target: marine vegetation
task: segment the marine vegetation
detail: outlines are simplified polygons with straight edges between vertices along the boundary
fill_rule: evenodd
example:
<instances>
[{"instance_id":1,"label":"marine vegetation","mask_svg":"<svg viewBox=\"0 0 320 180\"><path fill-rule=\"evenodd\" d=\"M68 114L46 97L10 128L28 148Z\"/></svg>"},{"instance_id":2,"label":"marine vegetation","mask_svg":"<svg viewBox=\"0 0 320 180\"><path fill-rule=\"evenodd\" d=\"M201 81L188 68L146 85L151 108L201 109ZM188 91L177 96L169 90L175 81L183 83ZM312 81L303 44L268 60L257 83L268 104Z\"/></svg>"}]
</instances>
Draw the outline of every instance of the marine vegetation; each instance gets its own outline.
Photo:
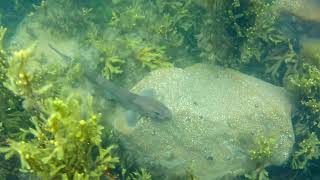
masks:
<instances>
[{"instance_id":1,"label":"marine vegetation","mask_svg":"<svg viewBox=\"0 0 320 180\"><path fill-rule=\"evenodd\" d=\"M0 69L0 147L5 146L7 138L15 139L19 139L21 137L21 133L20 128L27 127L31 124L25 120L31 116L26 112L25 112L21 106L21 99L14 94L8 89L3 86L3 84L7 77L7 73L8 61L7 63L8 56L8 52L4 48L4 43L3 41L6 34L7 28L0 27ZM0 179L4 179L9 177L13 178L17 176L18 172L18 165L17 167L18 158L13 158L9 160L5 160L2 153L0 156Z\"/></svg>"},{"instance_id":2,"label":"marine vegetation","mask_svg":"<svg viewBox=\"0 0 320 180\"><path fill-rule=\"evenodd\" d=\"M211 4L207 2L204 6L209 10L209 15L205 19L203 28L198 36L198 45L201 50L201 56L222 65L244 70L249 71L259 77L277 84L282 84L282 80L286 74L292 72L291 64L297 63L296 53L293 51L296 40L291 33L287 33L286 29L281 27L281 15L280 11L281 7L277 1L236 0L211 2ZM220 52L213 49L222 49ZM251 66L258 67L254 69ZM221 27L216 28L217 25Z\"/></svg>"},{"instance_id":3,"label":"marine vegetation","mask_svg":"<svg viewBox=\"0 0 320 180\"><path fill-rule=\"evenodd\" d=\"M61 37L62 36L66 37L73 36L77 36L81 34L84 35L94 22L99 22L104 21L105 18L110 17L111 14L106 14L110 3L107 1L73 1L63 0L53 1L43 0L39 5L35 6L36 11L43 14L38 20L41 24L43 28L45 28L53 34ZM94 13L92 12L94 8Z\"/></svg>"},{"instance_id":4,"label":"marine vegetation","mask_svg":"<svg viewBox=\"0 0 320 180\"><path fill-rule=\"evenodd\" d=\"M5 154L6 161L2 161L3 157L1 153L2 165L6 165L1 171L1 176L8 178L11 174L19 174L15 176L24 176L17 173L18 168L29 176L35 176L46 179L62 178L67 179L98 179L103 176L112 177L117 175L111 172L114 167L118 164L119 158L111 156L111 151L115 150L116 145L108 144L105 137L102 143L102 132L105 132L104 136L110 134L110 127L103 128L99 122L101 115L95 113L89 109L93 107L85 103L95 101L86 98L83 94L74 87L80 75L78 63L61 61L54 59L44 59L36 53L38 46L36 42L28 47L15 50L7 50L1 49L1 91L8 93L1 93L1 107L1 143L1 152ZM2 38L6 29L1 27L2 34ZM139 176L138 172L133 176ZM17 105L19 112L15 109ZM131 171L126 174L128 177ZM142 174L147 174L144 170ZM20 166L17 161L20 160Z\"/></svg>"},{"instance_id":5,"label":"marine vegetation","mask_svg":"<svg viewBox=\"0 0 320 180\"><path fill-rule=\"evenodd\" d=\"M82 119L81 114L82 114L79 101L74 97L70 97L64 101L60 99L48 99L42 113L38 116L33 116L31 120L34 126L23 130L26 136L31 135L33 136L22 141L8 140L9 146L1 148L1 152L6 152L6 160L15 155L19 155L21 164L21 171L26 172L33 173L39 177L45 179L52 179L56 178L63 179L98 179L102 176L109 176L110 170L114 168L119 159L111 155L111 150L115 148L112 144L106 148L101 146L102 141L101 136L103 127L98 125L99 115L89 111L86 119Z\"/></svg>"},{"instance_id":6,"label":"marine vegetation","mask_svg":"<svg viewBox=\"0 0 320 180\"><path fill-rule=\"evenodd\" d=\"M298 144L299 148L298 150L294 152L292 161L291 166L294 169L305 169L306 167L310 165L309 162L311 160L319 159L320 153L320 148L319 150L320 144L320 142L315 133L310 133L307 138L302 141Z\"/></svg>"},{"instance_id":7,"label":"marine vegetation","mask_svg":"<svg viewBox=\"0 0 320 180\"><path fill-rule=\"evenodd\" d=\"M49 95L48 90L53 86L47 79L45 80L42 78L44 75L50 79L50 75L50 70L46 68L40 64L39 59L33 56L33 52L36 46L35 44L30 47L22 50L14 51L12 57L8 58L7 76L6 80L3 85L17 95L24 98L24 108L29 109L37 109L42 104L39 100L45 97L44 92L48 93L45 95ZM51 77L53 77L53 74L51 74Z\"/></svg>"},{"instance_id":8,"label":"marine vegetation","mask_svg":"<svg viewBox=\"0 0 320 180\"><path fill-rule=\"evenodd\" d=\"M46 179L54 178L65 179L98 179L102 177L129 179L152 179L146 170L139 167L126 171L126 163L117 158L115 152L119 150L108 138L104 139L102 133L111 134L111 128L102 123L112 111L103 98L92 97L90 86L81 89L79 81L83 79L81 70L88 67L80 53L72 57L70 63L52 58L44 58L38 52L41 42L36 42L37 34L27 30L34 42L21 47L9 41L23 17L39 24L36 28L41 28L51 33L59 42L69 38L78 39L80 43L79 48L89 49L92 54L88 68L102 74L106 78L124 87L130 87L149 72L158 68L169 67L184 67L202 61L214 62L220 65L233 68L286 88L294 96L296 109L293 114L293 122L296 140L290 160L283 168L289 168L288 178L307 178L319 174L319 168L313 164L319 164L320 110L320 73L318 49L319 35L302 28L310 27L319 31L319 20L314 12L308 16L303 7L317 6L307 1L267 0L116 0L108 1L60 0L25 1L19 0L0 1L0 53L0 116L1 164L0 179L13 176L19 168L30 175ZM257 137L254 147L248 148L248 155L257 169L245 176L250 179L277 178L281 176L268 169L274 143L273 138ZM31 30L36 23L29 23ZM306 6L299 6L302 1ZM9 161L3 160L4 155Z\"/></svg>"},{"instance_id":9,"label":"marine vegetation","mask_svg":"<svg viewBox=\"0 0 320 180\"><path fill-rule=\"evenodd\" d=\"M0 29L0 82L3 82L5 79L6 70L5 70L7 61L6 63L7 56L6 52L4 50L3 46L4 42L3 41L5 34L7 30L8 29L1 26Z\"/></svg>"},{"instance_id":10,"label":"marine vegetation","mask_svg":"<svg viewBox=\"0 0 320 180\"><path fill-rule=\"evenodd\" d=\"M319 5L314 1L307 2L297 1L293 3L285 0L279 1L236 0L224 1L203 1L199 0L198 3L208 11L208 15L204 16L204 24L198 36L198 46L200 49L200 56L210 61L216 62L221 65L231 67L253 75L260 78L277 85L283 86L290 91L295 99L295 110L292 118L296 137L296 143L291 159L285 168L301 169L296 171L291 169L288 178L299 178L312 177L313 174L317 174L318 168L313 165L319 163L319 101L320 93L319 79L320 75L319 71L317 50L319 46L319 35L314 32L319 30L319 19L316 19L315 13L306 13L305 7L313 6L316 10ZM277 178L277 175L268 173L270 177Z\"/></svg>"},{"instance_id":11,"label":"marine vegetation","mask_svg":"<svg viewBox=\"0 0 320 180\"><path fill-rule=\"evenodd\" d=\"M302 68L300 73L290 76L289 79L288 88L292 90L296 94L299 101L298 104L298 108L302 109L304 113L302 114L298 114L299 118L303 119L305 125L308 125L312 130L316 130L319 126L320 120L320 70L315 66L307 64L303 64Z\"/></svg>"},{"instance_id":12,"label":"marine vegetation","mask_svg":"<svg viewBox=\"0 0 320 180\"><path fill-rule=\"evenodd\" d=\"M261 135L255 139L255 144L254 142L255 147L253 149L249 150L249 155L251 159L255 165L256 169L252 171L247 174L244 176L248 179L262 179L268 179L269 177L268 171L265 169L270 163L269 161L273 154L274 150L276 146L275 144L275 140L272 138L268 138Z\"/></svg>"},{"instance_id":13,"label":"marine vegetation","mask_svg":"<svg viewBox=\"0 0 320 180\"><path fill-rule=\"evenodd\" d=\"M5 1L1 1L0 4L0 25L8 28L7 37L11 37L15 32L15 30L19 24L23 19L33 8L33 4L39 2L39 0L7 0Z\"/></svg>"},{"instance_id":14,"label":"marine vegetation","mask_svg":"<svg viewBox=\"0 0 320 180\"><path fill-rule=\"evenodd\" d=\"M45 65L34 53L37 44L33 44L31 47L21 50L10 52L11 56L7 56L8 52L2 49L3 59L1 69L4 74L1 83L1 101L1 133L1 138L2 142L0 151L5 154L5 164L15 162L20 158L20 170L30 176L36 175L38 177L46 179L62 178L67 179L90 179L94 178L98 179L102 176L112 176L111 171L119 160L117 157L113 157L110 153L117 146L111 145L105 148L102 144L102 131L103 127L99 124L100 115L95 113L90 109L92 105L83 103L90 102L90 97L86 100L77 98L75 91L64 101L58 98L50 98L54 94L61 93L61 86L57 86L52 92L52 85L64 83L68 85L71 75L63 81L56 77L62 72L66 72L62 66L55 63L49 63ZM10 170L11 166L1 168L2 176L6 177L12 173L4 171L7 169L15 174L15 169ZM20 107L23 112L16 110L16 106ZM19 97L20 103L16 101L16 97ZM44 80L43 76L49 78ZM6 29L2 28L4 33ZM86 111L83 111L85 106Z\"/></svg>"},{"instance_id":15,"label":"marine vegetation","mask_svg":"<svg viewBox=\"0 0 320 180\"><path fill-rule=\"evenodd\" d=\"M319 132L320 128L320 98L320 69L313 65L307 64L303 64L303 65L299 74L296 74L289 77L290 80L288 84L288 88L297 95L297 107L299 110L293 118L295 127L295 131L297 138L297 144L295 150L292 157L291 166L293 169L302 170L303 173L317 171L312 164L319 162L320 150Z\"/></svg>"},{"instance_id":16,"label":"marine vegetation","mask_svg":"<svg viewBox=\"0 0 320 180\"><path fill-rule=\"evenodd\" d=\"M196 47L196 41L195 36L189 34L196 34L198 21L196 20L199 16L201 10L194 7L194 3L191 0L174 2L170 1L151 1L139 0L125 1L113 1L111 5L112 8L111 19L107 18L103 21L107 22L103 28L98 24L91 24L90 28L87 32L87 36L83 42L86 47L89 44L97 50L101 61L105 66L101 68L106 78L111 79L116 76L124 78L128 76L127 72L143 74L148 71L141 70L141 67L150 71L162 67L172 67L174 58L171 56L176 56L177 53L170 53L174 51L182 53L188 51L194 51ZM195 15L191 13L193 11L199 13Z\"/></svg>"},{"instance_id":17,"label":"marine vegetation","mask_svg":"<svg viewBox=\"0 0 320 180\"><path fill-rule=\"evenodd\" d=\"M136 52L135 57L137 60L141 62L143 67L148 67L148 69L153 70L157 68L164 67L172 67L172 64L168 62L167 62L169 58L165 56L165 48L163 47L153 47L149 45L146 45L146 47L143 47Z\"/></svg>"}]
</instances>

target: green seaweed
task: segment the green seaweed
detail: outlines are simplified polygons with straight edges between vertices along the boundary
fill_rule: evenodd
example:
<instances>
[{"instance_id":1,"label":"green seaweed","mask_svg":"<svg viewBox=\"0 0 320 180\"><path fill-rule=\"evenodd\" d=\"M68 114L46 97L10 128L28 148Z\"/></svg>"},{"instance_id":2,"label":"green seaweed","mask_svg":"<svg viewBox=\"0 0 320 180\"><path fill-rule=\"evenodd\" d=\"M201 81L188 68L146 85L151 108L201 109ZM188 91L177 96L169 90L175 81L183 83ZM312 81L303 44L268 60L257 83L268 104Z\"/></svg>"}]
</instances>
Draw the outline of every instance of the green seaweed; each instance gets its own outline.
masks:
<instances>
[{"instance_id":1,"label":"green seaweed","mask_svg":"<svg viewBox=\"0 0 320 180\"><path fill-rule=\"evenodd\" d=\"M301 59L296 47L299 46L297 37L292 35L286 30L281 29L281 14L277 1L239 0L155 0L151 1L143 0L84 1L80 0L64 0L52 1L46 0L33 6L34 11L29 14L30 19L36 14L42 14L40 21L42 27L47 29L58 37L79 38L85 47L93 48L99 54L92 61L107 79L114 79L126 82L138 79L147 72L159 68L179 65L178 58L183 59L183 64L188 64L187 57L196 57L192 63L202 61L210 61L250 73L278 85L285 85L293 94L296 99L297 112L295 112L293 119L296 137L296 144L291 159L291 168L306 171L313 162L318 162L319 156L320 98L320 72L318 67L306 63L307 59ZM108 151L114 147L102 148L101 131L98 119L93 118L94 114L83 106L85 99L80 100L74 97L63 98L78 91L72 86L82 77L79 69L84 64L70 64L63 66L53 62L45 63L33 54L35 46L7 53L1 40L0 55L0 108L0 140L5 144L5 139L10 138L9 147L2 149L11 155L18 155L24 170L45 178L53 177L82 179L100 176L104 173L111 178L113 174L102 169L110 164L112 168L117 158L110 158ZM268 176L266 169L273 151L274 143L272 138L258 137L254 147L247 151L257 169L245 177L253 179L262 179ZM30 5L26 6L26 1L9 1L15 7L15 11L30 12ZM151 178L145 170L134 173L125 173L131 178ZM78 157L67 153L62 144L74 151L84 152ZM0 36L2 40L7 29L0 27ZM28 120L33 115L32 126ZM1 7L6 7L7 3L2 2ZM100 109L97 104L91 109ZM11 14L0 13L5 17ZM66 163L60 160L66 157ZM56 96L61 99L51 99ZM18 131L20 127L26 130ZM251 66L258 67L250 70ZM88 141L92 144L84 144Z\"/></svg>"},{"instance_id":2,"label":"green seaweed","mask_svg":"<svg viewBox=\"0 0 320 180\"><path fill-rule=\"evenodd\" d=\"M152 178L150 173L145 169L141 168L140 170L132 173L129 179L138 180L151 180Z\"/></svg>"},{"instance_id":3,"label":"green seaweed","mask_svg":"<svg viewBox=\"0 0 320 180\"><path fill-rule=\"evenodd\" d=\"M4 43L3 40L4 42L4 37L6 33L7 30L8 29L2 26L0 26L0 82L2 83L6 78L6 74L7 58L8 60L7 54L3 47Z\"/></svg>"},{"instance_id":4,"label":"green seaweed","mask_svg":"<svg viewBox=\"0 0 320 180\"><path fill-rule=\"evenodd\" d=\"M12 93L11 91L3 86L3 84L7 78L8 58L9 60L8 52L3 48L4 42L4 38L7 29L1 26L0 31L0 47L1 45L0 54L0 146L2 147L6 145L6 139L9 138L19 140L23 134L20 132L20 128L27 127L31 124L26 120L30 117L28 113L21 110L22 109L21 104L21 98ZM18 158L13 158L9 160L5 160L3 154L0 154L0 179L5 179L17 177L18 173L18 169L17 164Z\"/></svg>"},{"instance_id":5,"label":"green seaweed","mask_svg":"<svg viewBox=\"0 0 320 180\"><path fill-rule=\"evenodd\" d=\"M130 35L126 37L132 38L132 37L137 35L143 39L146 43L162 47L162 46L171 47L169 48L188 51L195 50L196 46L196 39L195 35L198 31L198 25L201 23L196 19L200 18L201 10L196 8L192 0L184 1L180 0L174 1L158 1L150 2L143 0L135 0L133 1L121 1L121 3L114 3L113 14L110 23L111 26L119 31L120 35ZM175 53L171 54L175 56Z\"/></svg>"},{"instance_id":6,"label":"green seaweed","mask_svg":"<svg viewBox=\"0 0 320 180\"><path fill-rule=\"evenodd\" d=\"M64 101L60 99L48 99L46 103L45 111L38 117L33 116L32 121L34 127L27 130L22 130L27 134L31 134L33 138L22 141L8 140L9 147L2 147L1 152L6 153L6 160L15 155L19 156L21 164L21 171L29 173L33 173L41 178L48 179L52 179L56 178L63 179L72 179L76 178L87 179L98 179L102 176L107 174L115 165L119 160L111 155L111 150L115 148L113 144L106 148L102 147L101 143L102 141L101 137L103 127L97 124L99 120L99 114L89 113L86 119L81 119L80 105L78 100L74 97L70 97Z\"/></svg>"},{"instance_id":7,"label":"green seaweed","mask_svg":"<svg viewBox=\"0 0 320 180\"><path fill-rule=\"evenodd\" d=\"M291 167L294 169L306 169L310 160L319 159L320 153L320 142L316 134L314 133L310 133L307 138L302 141L298 144L299 148L293 154L291 163Z\"/></svg>"},{"instance_id":8,"label":"green seaweed","mask_svg":"<svg viewBox=\"0 0 320 180\"><path fill-rule=\"evenodd\" d=\"M155 47L148 45L147 45L143 47L139 49L138 49L134 56L137 60L141 62L142 66L142 67L146 67L151 70L153 70L159 68L165 68L174 66L172 64L168 62L169 58L166 56L164 47Z\"/></svg>"},{"instance_id":9,"label":"green seaweed","mask_svg":"<svg viewBox=\"0 0 320 180\"><path fill-rule=\"evenodd\" d=\"M4 36L6 32L6 28L2 27L0 29L0 48L1 46L0 53L0 108L0 121L2 130L0 134L1 139L4 139L8 137L14 138L18 138L20 134L18 131L20 127L24 127L27 123L23 121L28 118L27 113L22 112L20 106L21 99L10 91L10 90L4 87L5 82L8 78L8 60L9 58L8 53L3 47L4 41L3 43Z\"/></svg>"},{"instance_id":10,"label":"green seaweed","mask_svg":"<svg viewBox=\"0 0 320 180\"><path fill-rule=\"evenodd\" d=\"M129 68L134 68L137 72L138 70L137 64L141 67L149 70L153 70L158 68L173 67L172 63L170 63L170 59L167 55L165 47L152 42L145 42L147 41L136 37L132 37L131 34L118 36L120 32L111 30L109 32L108 37L99 38L99 34L94 28L87 36L87 41L96 49L98 53L99 65L102 65L102 72L107 79L113 79L114 77L123 73L124 69ZM135 62L130 61L134 60ZM134 67L127 67L132 66Z\"/></svg>"},{"instance_id":11,"label":"green seaweed","mask_svg":"<svg viewBox=\"0 0 320 180\"><path fill-rule=\"evenodd\" d=\"M53 34L60 38L64 38L72 36L84 35L89 30L92 25L97 24L94 22L99 22L106 21L111 15L108 11L109 2L101 1L79 1L60 0L56 1L43 1L37 6L35 6L36 11L31 14L32 17L35 13L42 14L38 20L44 29L45 28Z\"/></svg>"},{"instance_id":12,"label":"green seaweed","mask_svg":"<svg viewBox=\"0 0 320 180\"><path fill-rule=\"evenodd\" d=\"M110 23L111 26L117 28L122 33L127 33L131 31L131 32L135 30L145 23L145 21L144 23L146 17L145 12L142 8L143 8L142 5L139 0L134 0L127 6L126 6L119 8L119 5L115 7L112 11L112 17Z\"/></svg>"},{"instance_id":13,"label":"green seaweed","mask_svg":"<svg viewBox=\"0 0 320 180\"><path fill-rule=\"evenodd\" d=\"M319 128L320 118L319 119L320 111L319 107L320 101L320 70L315 66L307 64L303 64L303 65L299 73L294 74L288 77L287 89L291 90L297 97L298 103L297 105L300 110L296 115L297 121L302 123L308 125L313 131L317 129L317 125ZM300 131L296 133L303 136Z\"/></svg>"},{"instance_id":14,"label":"green seaweed","mask_svg":"<svg viewBox=\"0 0 320 180\"><path fill-rule=\"evenodd\" d=\"M34 70L29 70L26 66L28 62L27 62L30 58L31 57L34 46L33 46L28 49L18 51L14 52L13 56L12 57L8 63L8 67L7 72L8 80L5 84L5 86L13 92L18 95L31 96L33 93L33 89L31 85L33 78L33 74L36 69Z\"/></svg>"},{"instance_id":15,"label":"green seaweed","mask_svg":"<svg viewBox=\"0 0 320 180\"><path fill-rule=\"evenodd\" d=\"M276 84L281 84L286 75L294 71L294 64L298 63L297 53L294 47L296 41L296 37L294 37L283 28L281 27L280 6L276 1L238 0L234 0L226 1L220 0L212 3L212 6L207 7L209 13L204 19L204 24L198 36L198 45L201 51L200 56L210 61L212 61L221 65L247 71L249 69L254 74L260 77ZM254 69L250 68L253 66L257 67Z\"/></svg>"},{"instance_id":16,"label":"green seaweed","mask_svg":"<svg viewBox=\"0 0 320 180\"><path fill-rule=\"evenodd\" d=\"M275 146L275 140L272 138L266 138L262 136L261 136L257 138L256 147L253 149L249 150L249 152L251 160L255 161L259 163L264 163L270 159L272 157Z\"/></svg>"},{"instance_id":17,"label":"green seaweed","mask_svg":"<svg viewBox=\"0 0 320 180\"><path fill-rule=\"evenodd\" d=\"M256 138L254 143L255 147L249 150L249 154L250 158L253 162L255 165L256 169L244 175L248 179L254 179L252 180L258 179L260 180L269 179L269 174L266 168L270 163L270 160L276 147L275 140L274 138L268 138L261 135Z\"/></svg>"},{"instance_id":18,"label":"green seaweed","mask_svg":"<svg viewBox=\"0 0 320 180\"><path fill-rule=\"evenodd\" d=\"M103 46L103 43L101 42L96 44L96 46L99 51L99 58L102 63L104 63L103 73L106 79L113 79L113 76L119 74L120 74L124 71L121 68L121 67L125 62L117 53L118 49L114 46Z\"/></svg>"}]
</instances>

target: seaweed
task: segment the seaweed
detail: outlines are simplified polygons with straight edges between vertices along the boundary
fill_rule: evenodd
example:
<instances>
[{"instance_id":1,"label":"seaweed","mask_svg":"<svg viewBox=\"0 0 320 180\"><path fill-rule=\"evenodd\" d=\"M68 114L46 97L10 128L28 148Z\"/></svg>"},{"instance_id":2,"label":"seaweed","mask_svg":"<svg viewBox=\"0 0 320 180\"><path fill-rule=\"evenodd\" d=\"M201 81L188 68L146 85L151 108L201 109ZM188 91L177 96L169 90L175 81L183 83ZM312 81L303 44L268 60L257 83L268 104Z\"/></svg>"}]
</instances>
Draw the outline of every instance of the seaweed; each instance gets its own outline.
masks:
<instances>
[{"instance_id":1,"label":"seaweed","mask_svg":"<svg viewBox=\"0 0 320 180\"><path fill-rule=\"evenodd\" d=\"M92 25L97 25L96 21L97 22L101 22L105 21L110 18L111 14L108 10L109 10L108 5L111 3L102 1L78 1L61 0L57 1L43 1L39 6L35 6L36 11L35 13L42 14L38 20L42 26L42 27L47 29L53 34L60 38L64 38L72 36L77 36L81 34L83 35L89 31ZM30 15L35 15L33 13Z\"/></svg>"},{"instance_id":2,"label":"seaweed","mask_svg":"<svg viewBox=\"0 0 320 180\"><path fill-rule=\"evenodd\" d=\"M165 51L164 47L154 47L151 45L147 45L143 47L139 49L138 49L134 56L137 60L141 62L143 67L147 67L151 70L158 69L156 68L161 68L172 67L172 64L168 62L168 58L169 59L165 54Z\"/></svg>"},{"instance_id":3,"label":"seaweed","mask_svg":"<svg viewBox=\"0 0 320 180\"><path fill-rule=\"evenodd\" d=\"M200 56L221 65L230 67L251 73L261 78L276 84L281 85L287 74L295 72L295 66L298 62L297 51L297 37L288 32L281 21L281 6L275 1L238 0L231 0L227 1L219 0L221 1L212 2L212 6L207 7L209 13L204 19L204 24L198 38L198 45L201 51ZM251 68L253 65L255 69Z\"/></svg>"},{"instance_id":4,"label":"seaweed","mask_svg":"<svg viewBox=\"0 0 320 180\"><path fill-rule=\"evenodd\" d=\"M96 41L95 46L98 49L99 53L99 60L104 64L103 73L106 79L113 79L113 76L119 74L120 74L124 71L121 68L121 67L125 62L125 60L124 60L118 55L117 54L119 50L117 49L115 45L109 46L105 46L104 47L103 42Z\"/></svg>"},{"instance_id":5,"label":"seaweed","mask_svg":"<svg viewBox=\"0 0 320 180\"><path fill-rule=\"evenodd\" d=\"M294 152L292 156L291 167L294 169L306 169L309 164L310 160L319 159L320 153L320 142L317 136L314 132L313 132L309 134L307 138L302 141L298 144L299 148L299 149Z\"/></svg>"},{"instance_id":6,"label":"seaweed","mask_svg":"<svg viewBox=\"0 0 320 180\"><path fill-rule=\"evenodd\" d=\"M305 172L311 169L313 162L319 162L320 108L320 74L317 55L312 56L315 50L305 49L305 53L299 51L303 45L290 27L283 23L283 16L289 16L283 13L277 1L271 0L260 1L256 0L154 0L150 1L144 0L83 1L79 0L39 1L17 1L1 2L0 7L9 7L18 15L29 13L29 18L34 18L36 13L41 14L40 23L59 38L79 38L85 47L93 48L98 57L92 62L107 79L133 82L130 78L137 80L149 71L165 67L180 66L179 58L184 60L182 64L189 64L201 61L210 61L255 75L274 84L284 86L291 91L296 100L297 110L293 116L296 138L296 142L289 165L292 169ZM23 171L45 178L95 178L103 176L113 178L114 174L112 170L119 160L111 155L115 146L102 141L101 136L102 131L98 115L91 110L101 108L97 106L86 109L86 99L75 93L79 91L74 87L78 80L82 78L80 70L84 64L75 63L78 59L69 64L62 65L52 61L44 62L33 54L36 44L27 48L11 52L4 50L4 36L7 30L1 26L0 31L0 108L0 139L6 147L1 149L8 156L17 157L11 161L15 170L17 158L21 161ZM272 138L258 137L254 147L247 150L256 169L246 175L247 179L267 178L268 174L266 169L273 151L274 143ZM125 172L122 178L150 179L149 173L142 169L135 173ZM10 19L4 19L12 15L5 10L0 9L3 16L2 22L7 25ZM20 18L14 17L16 25ZM9 174L8 170L0 174ZM192 61L184 57L196 59ZM105 148L102 143L108 144ZM11 139L5 144L7 138ZM10 33L14 28L9 28ZM75 156L80 151L79 157ZM33 6L34 11L30 12ZM14 27L14 23L9 26Z\"/></svg>"},{"instance_id":7,"label":"seaweed","mask_svg":"<svg viewBox=\"0 0 320 180\"><path fill-rule=\"evenodd\" d=\"M267 170L266 171L266 167L270 165L270 160L276 147L275 140L274 138L268 138L264 136L260 135L261 136L256 137L254 144L256 146L249 150L249 156L255 165L256 169L244 175L248 179L258 179L260 180L265 179L269 179L269 174Z\"/></svg>"},{"instance_id":8,"label":"seaweed","mask_svg":"<svg viewBox=\"0 0 320 180\"><path fill-rule=\"evenodd\" d=\"M287 88L296 95L297 99L297 105L300 110L296 113L295 118L297 122L307 125L310 130L314 131L318 131L318 127L320 122L320 111L319 107L320 101L319 96L320 98L320 70L316 66L307 64L303 64L299 73L294 74L288 77L288 81ZM306 135L298 131L297 134L302 136Z\"/></svg>"},{"instance_id":9,"label":"seaweed","mask_svg":"<svg viewBox=\"0 0 320 180\"><path fill-rule=\"evenodd\" d=\"M6 33L7 28L1 26L0 29L0 143L0 147L5 146L7 137L8 138L19 140L21 138L22 134L19 129L24 127L28 127L30 125L26 120L31 116L22 110L21 103L21 98L12 93L9 89L5 88L3 85L7 78L7 73L9 53L3 48L4 42L4 37ZM17 164L18 159L14 158L10 160L5 160L3 154L0 154L0 179L4 179L17 177L18 171L18 162Z\"/></svg>"},{"instance_id":10,"label":"seaweed","mask_svg":"<svg viewBox=\"0 0 320 180\"><path fill-rule=\"evenodd\" d=\"M116 147L112 144L105 148L101 145L102 140L101 137L103 127L97 124L99 120L99 115L92 112L88 112L86 120L81 118L81 104L75 97L71 96L67 100L55 99L47 99L44 111L38 116L32 116L33 128L21 130L26 134L31 134L33 138L18 141L12 140L8 140L8 147L2 147L0 150L2 153L6 153L6 160L15 155L19 156L21 164L21 171L27 173L32 173L41 178L48 179L58 178L69 179L75 179L79 178L84 179L98 179L102 176L107 175L119 160L117 157L113 157L110 153Z\"/></svg>"}]
</instances>

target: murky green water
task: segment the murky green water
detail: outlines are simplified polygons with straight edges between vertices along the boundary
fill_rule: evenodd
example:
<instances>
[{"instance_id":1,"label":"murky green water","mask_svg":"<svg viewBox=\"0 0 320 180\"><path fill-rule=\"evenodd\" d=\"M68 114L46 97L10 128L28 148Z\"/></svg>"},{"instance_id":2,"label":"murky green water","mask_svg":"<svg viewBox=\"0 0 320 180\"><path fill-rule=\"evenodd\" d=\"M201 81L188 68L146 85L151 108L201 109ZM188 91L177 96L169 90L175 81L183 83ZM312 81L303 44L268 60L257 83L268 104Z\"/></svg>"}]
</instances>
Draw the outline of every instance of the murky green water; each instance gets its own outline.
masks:
<instances>
[{"instance_id":1,"label":"murky green water","mask_svg":"<svg viewBox=\"0 0 320 180\"><path fill-rule=\"evenodd\" d=\"M320 68L320 4L315 0L306 1L298 0L98 0L91 1L77 0L9 0L0 2L0 179L203 179L318 179L319 174Z\"/></svg>"}]
</instances>

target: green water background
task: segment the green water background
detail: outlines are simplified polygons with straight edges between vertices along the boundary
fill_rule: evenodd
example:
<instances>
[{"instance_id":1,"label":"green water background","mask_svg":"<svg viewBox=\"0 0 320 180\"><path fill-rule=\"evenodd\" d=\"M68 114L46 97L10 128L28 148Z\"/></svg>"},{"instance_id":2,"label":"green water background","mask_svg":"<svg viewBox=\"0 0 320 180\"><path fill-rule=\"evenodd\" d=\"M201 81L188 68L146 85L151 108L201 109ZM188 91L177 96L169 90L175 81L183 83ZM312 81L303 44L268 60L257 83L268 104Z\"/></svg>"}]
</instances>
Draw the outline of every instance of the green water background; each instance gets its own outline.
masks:
<instances>
[{"instance_id":1,"label":"green water background","mask_svg":"<svg viewBox=\"0 0 320 180\"><path fill-rule=\"evenodd\" d=\"M95 47L102 57L111 52L114 62L109 64L105 61L98 62L98 67L105 76L122 86L129 88L151 70L161 67L174 66L183 68L198 62L212 62L241 71L276 85L285 87L295 95L297 110L292 118L295 127L296 143L291 158L287 164L280 167L267 167L270 179L289 178L317 178L319 171L319 139L319 112L320 102L319 57L312 50L304 52L304 46L317 49L318 41L319 19L315 19L316 15L304 16L296 12L293 2L288 9L277 9L282 6L276 1L235 0L217 1L131 1L102 1L60 0L55 2L25 1L0 1L1 25L7 28L7 32L4 38L4 49L11 47L11 42L19 25L25 17L32 16L32 13L43 13L44 19L38 19L54 36L69 37L75 37L81 39L86 45ZM21 105L23 98L1 85L3 111L0 117L2 121L1 144L5 146L7 137L19 139L19 128L33 126L28 122L29 116L33 116L33 111L26 111ZM3 177L17 178L17 175L12 175L9 171L18 173L19 158L4 160L2 155L1 169ZM135 53L135 58L140 60L145 64L126 64L125 59L129 57L133 50L132 46L138 47L141 51ZM110 38L103 30L111 26L110 32L117 31ZM141 3L148 8L144 9L138 8ZM129 47L124 48L125 43L132 43ZM113 42L112 48L108 47L109 42ZM51 7L59 10L46 10ZM105 41L107 45L103 45L100 40ZM147 63L151 58L154 63ZM28 32L31 37L33 32ZM295 167L294 162L299 163Z\"/></svg>"}]
</instances>

